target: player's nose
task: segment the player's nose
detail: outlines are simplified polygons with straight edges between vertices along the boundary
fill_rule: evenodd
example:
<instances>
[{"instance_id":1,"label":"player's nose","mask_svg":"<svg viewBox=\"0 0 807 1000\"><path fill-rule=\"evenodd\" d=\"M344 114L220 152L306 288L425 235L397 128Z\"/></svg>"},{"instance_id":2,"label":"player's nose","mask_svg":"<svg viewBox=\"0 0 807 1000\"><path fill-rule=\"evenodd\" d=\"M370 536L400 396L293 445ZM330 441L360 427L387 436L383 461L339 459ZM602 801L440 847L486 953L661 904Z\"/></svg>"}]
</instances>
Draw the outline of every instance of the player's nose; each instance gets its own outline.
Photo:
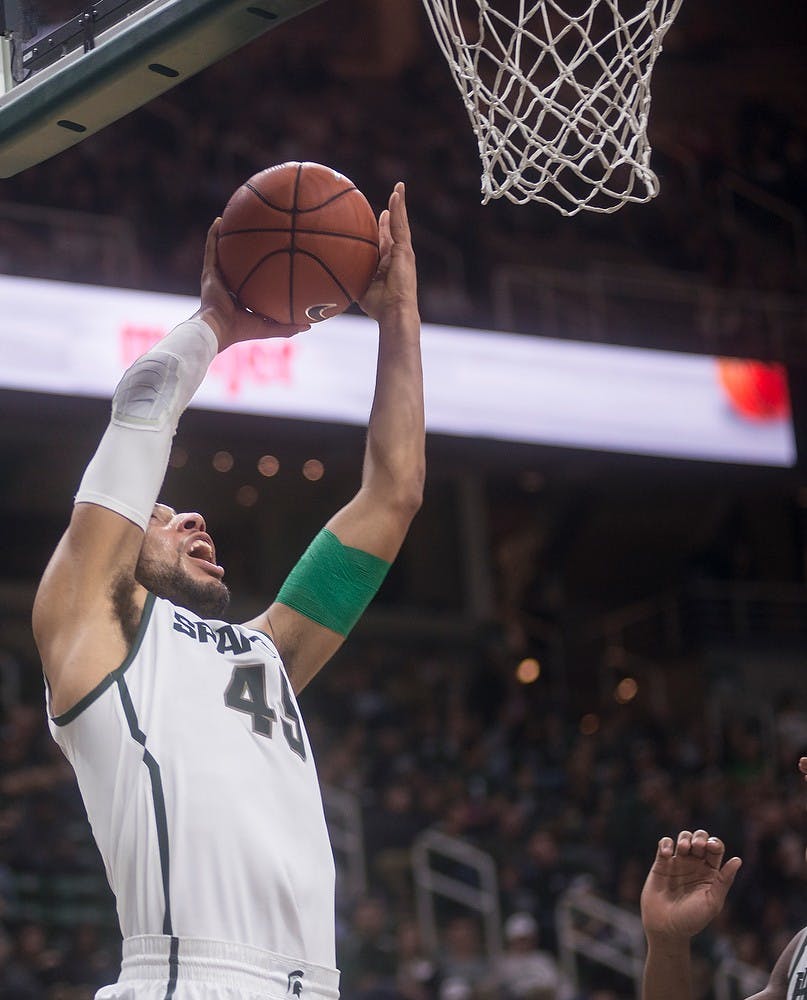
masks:
<instances>
[{"instance_id":1,"label":"player's nose","mask_svg":"<svg viewBox=\"0 0 807 1000\"><path fill-rule=\"evenodd\" d=\"M178 515L179 522L182 528L187 531L206 531L206 524L202 515L197 512L187 512Z\"/></svg>"}]
</instances>

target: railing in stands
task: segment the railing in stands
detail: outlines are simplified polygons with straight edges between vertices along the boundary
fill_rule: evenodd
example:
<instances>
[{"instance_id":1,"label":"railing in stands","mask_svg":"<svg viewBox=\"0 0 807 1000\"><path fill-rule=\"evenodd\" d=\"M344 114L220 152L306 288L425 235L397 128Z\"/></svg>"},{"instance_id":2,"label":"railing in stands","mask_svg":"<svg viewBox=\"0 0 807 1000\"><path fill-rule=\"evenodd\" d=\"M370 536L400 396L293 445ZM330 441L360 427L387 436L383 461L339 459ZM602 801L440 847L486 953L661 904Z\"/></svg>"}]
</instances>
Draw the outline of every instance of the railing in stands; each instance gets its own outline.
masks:
<instances>
[{"instance_id":1,"label":"railing in stands","mask_svg":"<svg viewBox=\"0 0 807 1000\"><path fill-rule=\"evenodd\" d=\"M360 804L356 795L330 785L322 785L322 796L337 872L337 894L345 899L354 900L365 893L367 885L365 848Z\"/></svg>"},{"instance_id":2,"label":"railing in stands","mask_svg":"<svg viewBox=\"0 0 807 1000\"><path fill-rule=\"evenodd\" d=\"M607 902L593 893L584 879L561 896L556 908L556 921L560 961L565 974L577 989L580 985L579 965L581 960L588 964L600 965L620 974L632 983L637 1000L642 997L642 978L646 946L640 918L632 912ZM734 959L726 959L717 967L714 977L714 1000L741 1000L762 990L767 983L768 975L759 969Z\"/></svg>"},{"instance_id":3,"label":"railing in stands","mask_svg":"<svg viewBox=\"0 0 807 1000\"><path fill-rule=\"evenodd\" d=\"M581 879L561 896L556 907L556 923L560 962L564 972L577 989L580 985L580 960L584 959L587 964L601 965L620 974L632 983L637 1000L641 1000L642 976L645 952L645 941L640 918L631 912L607 902L593 893L587 879Z\"/></svg>"},{"instance_id":4,"label":"railing in stands","mask_svg":"<svg viewBox=\"0 0 807 1000\"><path fill-rule=\"evenodd\" d=\"M426 831L417 838L412 850L412 864L418 922L424 946L434 955L439 954L440 944L438 930L437 899L449 900L482 917L486 957L493 962L501 952L501 924L496 864L491 856L462 840L433 829Z\"/></svg>"},{"instance_id":5,"label":"railing in stands","mask_svg":"<svg viewBox=\"0 0 807 1000\"><path fill-rule=\"evenodd\" d=\"M759 969L737 960L727 959L721 963L716 971L714 979L714 992L715 1000L743 1000L762 991L767 984L769 976Z\"/></svg>"}]
</instances>

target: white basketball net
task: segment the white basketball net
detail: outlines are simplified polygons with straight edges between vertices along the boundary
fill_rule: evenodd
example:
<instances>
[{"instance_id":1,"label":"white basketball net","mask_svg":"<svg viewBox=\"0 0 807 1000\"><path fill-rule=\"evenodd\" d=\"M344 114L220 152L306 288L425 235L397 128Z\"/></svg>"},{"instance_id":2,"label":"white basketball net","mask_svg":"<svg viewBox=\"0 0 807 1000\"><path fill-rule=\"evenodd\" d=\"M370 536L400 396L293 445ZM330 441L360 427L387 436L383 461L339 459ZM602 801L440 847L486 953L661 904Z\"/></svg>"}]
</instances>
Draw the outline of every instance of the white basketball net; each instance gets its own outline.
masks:
<instances>
[{"instance_id":1,"label":"white basketball net","mask_svg":"<svg viewBox=\"0 0 807 1000\"><path fill-rule=\"evenodd\" d=\"M436 36L461 93L477 139L482 163L482 202L503 196L520 205L532 201L548 203L569 217L582 210L611 213L627 202L647 202L658 193L658 179L649 166L651 148L647 137L651 75L664 36L680 7L681 0L423 0Z\"/></svg>"}]
</instances>

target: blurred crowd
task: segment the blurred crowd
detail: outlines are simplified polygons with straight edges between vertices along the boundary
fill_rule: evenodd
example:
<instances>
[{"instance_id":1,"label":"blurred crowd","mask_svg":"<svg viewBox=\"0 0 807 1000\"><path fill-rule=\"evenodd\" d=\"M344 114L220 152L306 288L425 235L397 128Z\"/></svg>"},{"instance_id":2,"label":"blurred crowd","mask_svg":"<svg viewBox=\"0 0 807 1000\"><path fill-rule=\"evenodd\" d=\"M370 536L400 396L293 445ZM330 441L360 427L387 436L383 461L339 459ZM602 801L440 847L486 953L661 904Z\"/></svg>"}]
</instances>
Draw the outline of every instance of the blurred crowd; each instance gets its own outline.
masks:
<instances>
[{"instance_id":1,"label":"blurred crowd","mask_svg":"<svg viewBox=\"0 0 807 1000\"><path fill-rule=\"evenodd\" d=\"M349 644L302 700L323 786L351 791L360 805L367 867L367 891L338 893L338 956L348 1000L486 1000L491 997L539 1000L628 1000L633 984L619 973L586 961L576 963L576 973L559 965L556 905L568 889L584 887L636 915L643 880L660 836L701 826L725 839L728 851L743 856L744 865L723 917L697 944L698 998L711 997L712 973L722 959L737 958L752 970L768 971L794 931L807 922L803 826L805 791L796 773L796 759L807 747L807 710L796 697L782 695L771 721L732 714L716 725L710 696L694 664L692 700L683 716L659 706L648 692L580 718L553 705L541 683L524 685L484 645L465 651L426 644L388 646L364 640ZM4 706L0 751L0 997L85 1000L97 986L114 978L120 950L113 907L70 768L47 733L42 704L25 700ZM412 843L426 829L436 829L485 850L496 862L504 946L500 958L490 956L478 915L452 902L437 904L437 949L430 948L418 921L411 862Z\"/></svg>"}]
</instances>

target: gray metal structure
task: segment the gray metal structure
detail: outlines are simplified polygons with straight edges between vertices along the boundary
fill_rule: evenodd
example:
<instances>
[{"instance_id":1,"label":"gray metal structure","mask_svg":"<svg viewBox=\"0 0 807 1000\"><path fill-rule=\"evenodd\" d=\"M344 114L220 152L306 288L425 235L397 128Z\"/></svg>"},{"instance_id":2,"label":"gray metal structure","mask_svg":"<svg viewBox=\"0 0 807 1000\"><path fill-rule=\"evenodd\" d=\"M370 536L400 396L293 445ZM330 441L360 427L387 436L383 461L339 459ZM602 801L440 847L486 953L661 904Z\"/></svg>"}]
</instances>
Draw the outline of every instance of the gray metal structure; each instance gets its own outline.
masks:
<instances>
[{"instance_id":1,"label":"gray metal structure","mask_svg":"<svg viewBox=\"0 0 807 1000\"><path fill-rule=\"evenodd\" d=\"M0 178L11 176L74 145L283 22L323 2L319 0L262 0L253 4L242 0L156 0L143 4L108 0L86 5L85 10L58 29L25 46L20 0L2 0L0 23Z\"/></svg>"}]
</instances>

